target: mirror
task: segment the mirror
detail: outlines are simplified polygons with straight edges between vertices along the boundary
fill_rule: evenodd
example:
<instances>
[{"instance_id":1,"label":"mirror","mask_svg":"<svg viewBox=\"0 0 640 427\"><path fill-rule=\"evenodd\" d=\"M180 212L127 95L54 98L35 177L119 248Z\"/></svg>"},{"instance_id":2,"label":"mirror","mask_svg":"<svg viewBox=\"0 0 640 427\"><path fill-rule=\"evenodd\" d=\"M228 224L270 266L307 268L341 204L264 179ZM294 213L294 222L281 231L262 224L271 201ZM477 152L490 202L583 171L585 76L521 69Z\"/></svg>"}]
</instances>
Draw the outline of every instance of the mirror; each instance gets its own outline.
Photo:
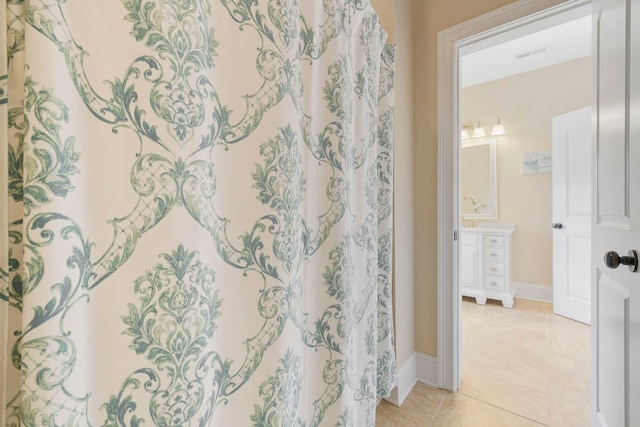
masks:
<instances>
[{"instance_id":1,"label":"mirror","mask_svg":"<svg viewBox=\"0 0 640 427\"><path fill-rule=\"evenodd\" d=\"M462 140L460 158L460 196L461 216L467 219L497 219L497 183L496 160L496 138L491 138Z\"/></svg>"}]
</instances>

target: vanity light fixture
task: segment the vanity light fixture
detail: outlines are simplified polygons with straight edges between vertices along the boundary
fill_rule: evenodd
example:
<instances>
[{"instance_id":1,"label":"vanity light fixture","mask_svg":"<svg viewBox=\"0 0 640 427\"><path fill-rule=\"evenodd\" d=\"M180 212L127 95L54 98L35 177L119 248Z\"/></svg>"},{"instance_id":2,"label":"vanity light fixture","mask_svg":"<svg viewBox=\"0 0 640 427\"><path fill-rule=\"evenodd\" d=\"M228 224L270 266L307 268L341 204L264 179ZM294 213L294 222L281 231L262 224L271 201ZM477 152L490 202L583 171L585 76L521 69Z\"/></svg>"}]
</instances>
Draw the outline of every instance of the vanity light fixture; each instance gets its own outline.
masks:
<instances>
[{"instance_id":1,"label":"vanity light fixture","mask_svg":"<svg viewBox=\"0 0 640 427\"><path fill-rule=\"evenodd\" d=\"M491 135L494 136L504 135L505 133L504 127L501 121L501 117L498 117L498 119L492 130Z\"/></svg>"},{"instance_id":2,"label":"vanity light fixture","mask_svg":"<svg viewBox=\"0 0 640 427\"><path fill-rule=\"evenodd\" d=\"M486 136L485 131L479 120L475 128L474 129L472 137L475 138L482 138Z\"/></svg>"},{"instance_id":3,"label":"vanity light fixture","mask_svg":"<svg viewBox=\"0 0 640 427\"><path fill-rule=\"evenodd\" d=\"M479 121L475 122L470 122L463 124L460 137L461 140L465 140L470 138L481 138L486 137L486 133L483 124ZM499 116L497 120L491 131L491 136L496 136L505 135L505 130L500 118Z\"/></svg>"}]
</instances>

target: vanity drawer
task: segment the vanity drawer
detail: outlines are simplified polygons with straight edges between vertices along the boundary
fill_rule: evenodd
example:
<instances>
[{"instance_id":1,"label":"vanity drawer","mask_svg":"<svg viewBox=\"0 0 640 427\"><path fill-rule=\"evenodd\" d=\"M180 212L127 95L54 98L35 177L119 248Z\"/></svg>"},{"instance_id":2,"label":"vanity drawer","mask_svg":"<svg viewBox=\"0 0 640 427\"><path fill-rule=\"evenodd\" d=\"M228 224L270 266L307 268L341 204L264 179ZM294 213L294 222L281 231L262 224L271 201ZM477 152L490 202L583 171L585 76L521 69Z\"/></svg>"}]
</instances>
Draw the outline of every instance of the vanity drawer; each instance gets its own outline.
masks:
<instances>
[{"instance_id":1,"label":"vanity drawer","mask_svg":"<svg viewBox=\"0 0 640 427\"><path fill-rule=\"evenodd\" d=\"M504 264L500 263L492 263L488 262L484 264L484 273L487 274L499 276L504 276L505 267Z\"/></svg>"},{"instance_id":2,"label":"vanity drawer","mask_svg":"<svg viewBox=\"0 0 640 427\"><path fill-rule=\"evenodd\" d=\"M485 262L500 262L504 261L504 250L503 248L499 248L485 247L483 253Z\"/></svg>"},{"instance_id":3,"label":"vanity drawer","mask_svg":"<svg viewBox=\"0 0 640 427\"><path fill-rule=\"evenodd\" d=\"M504 236L494 235L484 235L483 238L483 242L484 246L499 247L504 247Z\"/></svg>"},{"instance_id":4,"label":"vanity drawer","mask_svg":"<svg viewBox=\"0 0 640 427\"><path fill-rule=\"evenodd\" d=\"M488 290L503 291L505 286L504 277L499 277L495 276L485 275L484 278L484 288Z\"/></svg>"}]
</instances>

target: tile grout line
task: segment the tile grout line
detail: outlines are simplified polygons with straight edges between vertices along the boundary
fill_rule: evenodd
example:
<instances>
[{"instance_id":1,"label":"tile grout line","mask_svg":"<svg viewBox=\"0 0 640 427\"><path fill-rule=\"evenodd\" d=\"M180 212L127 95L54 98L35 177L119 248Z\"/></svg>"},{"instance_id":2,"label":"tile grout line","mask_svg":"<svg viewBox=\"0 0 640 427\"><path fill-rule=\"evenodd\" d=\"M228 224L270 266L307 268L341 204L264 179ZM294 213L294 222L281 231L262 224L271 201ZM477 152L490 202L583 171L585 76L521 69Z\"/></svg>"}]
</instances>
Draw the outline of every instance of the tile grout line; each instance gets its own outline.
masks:
<instances>
[{"instance_id":1,"label":"tile grout line","mask_svg":"<svg viewBox=\"0 0 640 427\"><path fill-rule=\"evenodd\" d=\"M441 400L440 404L439 404L437 409L434 412L430 421L431 425L432 425L439 414L445 399L446 399L447 395L445 394L443 394Z\"/></svg>"},{"instance_id":2,"label":"tile grout line","mask_svg":"<svg viewBox=\"0 0 640 427\"><path fill-rule=\"evenodd\" d=\"M540 425L541 426L548 427L549 425L538 421L513 411L496 405L490 402L485 401L463 393L458 391L458 393L466 397L495 408L505 412L507 412L521 418L526 419Z\"/></svg>"}]
</instances>

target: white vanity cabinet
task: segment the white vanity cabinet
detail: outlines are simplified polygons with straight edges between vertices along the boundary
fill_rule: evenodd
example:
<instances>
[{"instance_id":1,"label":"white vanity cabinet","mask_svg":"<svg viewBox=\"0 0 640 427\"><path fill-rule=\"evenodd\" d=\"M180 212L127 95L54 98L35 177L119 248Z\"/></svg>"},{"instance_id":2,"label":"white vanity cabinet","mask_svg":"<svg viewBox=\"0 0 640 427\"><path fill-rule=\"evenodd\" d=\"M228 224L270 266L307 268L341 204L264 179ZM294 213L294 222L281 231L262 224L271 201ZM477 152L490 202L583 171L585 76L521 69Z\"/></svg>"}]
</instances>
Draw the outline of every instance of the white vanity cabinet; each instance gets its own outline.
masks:
<instances>
[{"instance_id":1,"label":"white vanity cabinet","mask_svg":"<svg viewBox=\"0 0 640 427\"><path fill-rule=\"evenodd\" d=\"M503 229L466 228L462 230L460 242L460 269L459 282L462 295L474 297L477 303L482 305L486 303L487 298L501 300L504 307L513 308L514 293L511 281L511 245L513 229L509 228Z\"/></svg>"}]
</instances>

